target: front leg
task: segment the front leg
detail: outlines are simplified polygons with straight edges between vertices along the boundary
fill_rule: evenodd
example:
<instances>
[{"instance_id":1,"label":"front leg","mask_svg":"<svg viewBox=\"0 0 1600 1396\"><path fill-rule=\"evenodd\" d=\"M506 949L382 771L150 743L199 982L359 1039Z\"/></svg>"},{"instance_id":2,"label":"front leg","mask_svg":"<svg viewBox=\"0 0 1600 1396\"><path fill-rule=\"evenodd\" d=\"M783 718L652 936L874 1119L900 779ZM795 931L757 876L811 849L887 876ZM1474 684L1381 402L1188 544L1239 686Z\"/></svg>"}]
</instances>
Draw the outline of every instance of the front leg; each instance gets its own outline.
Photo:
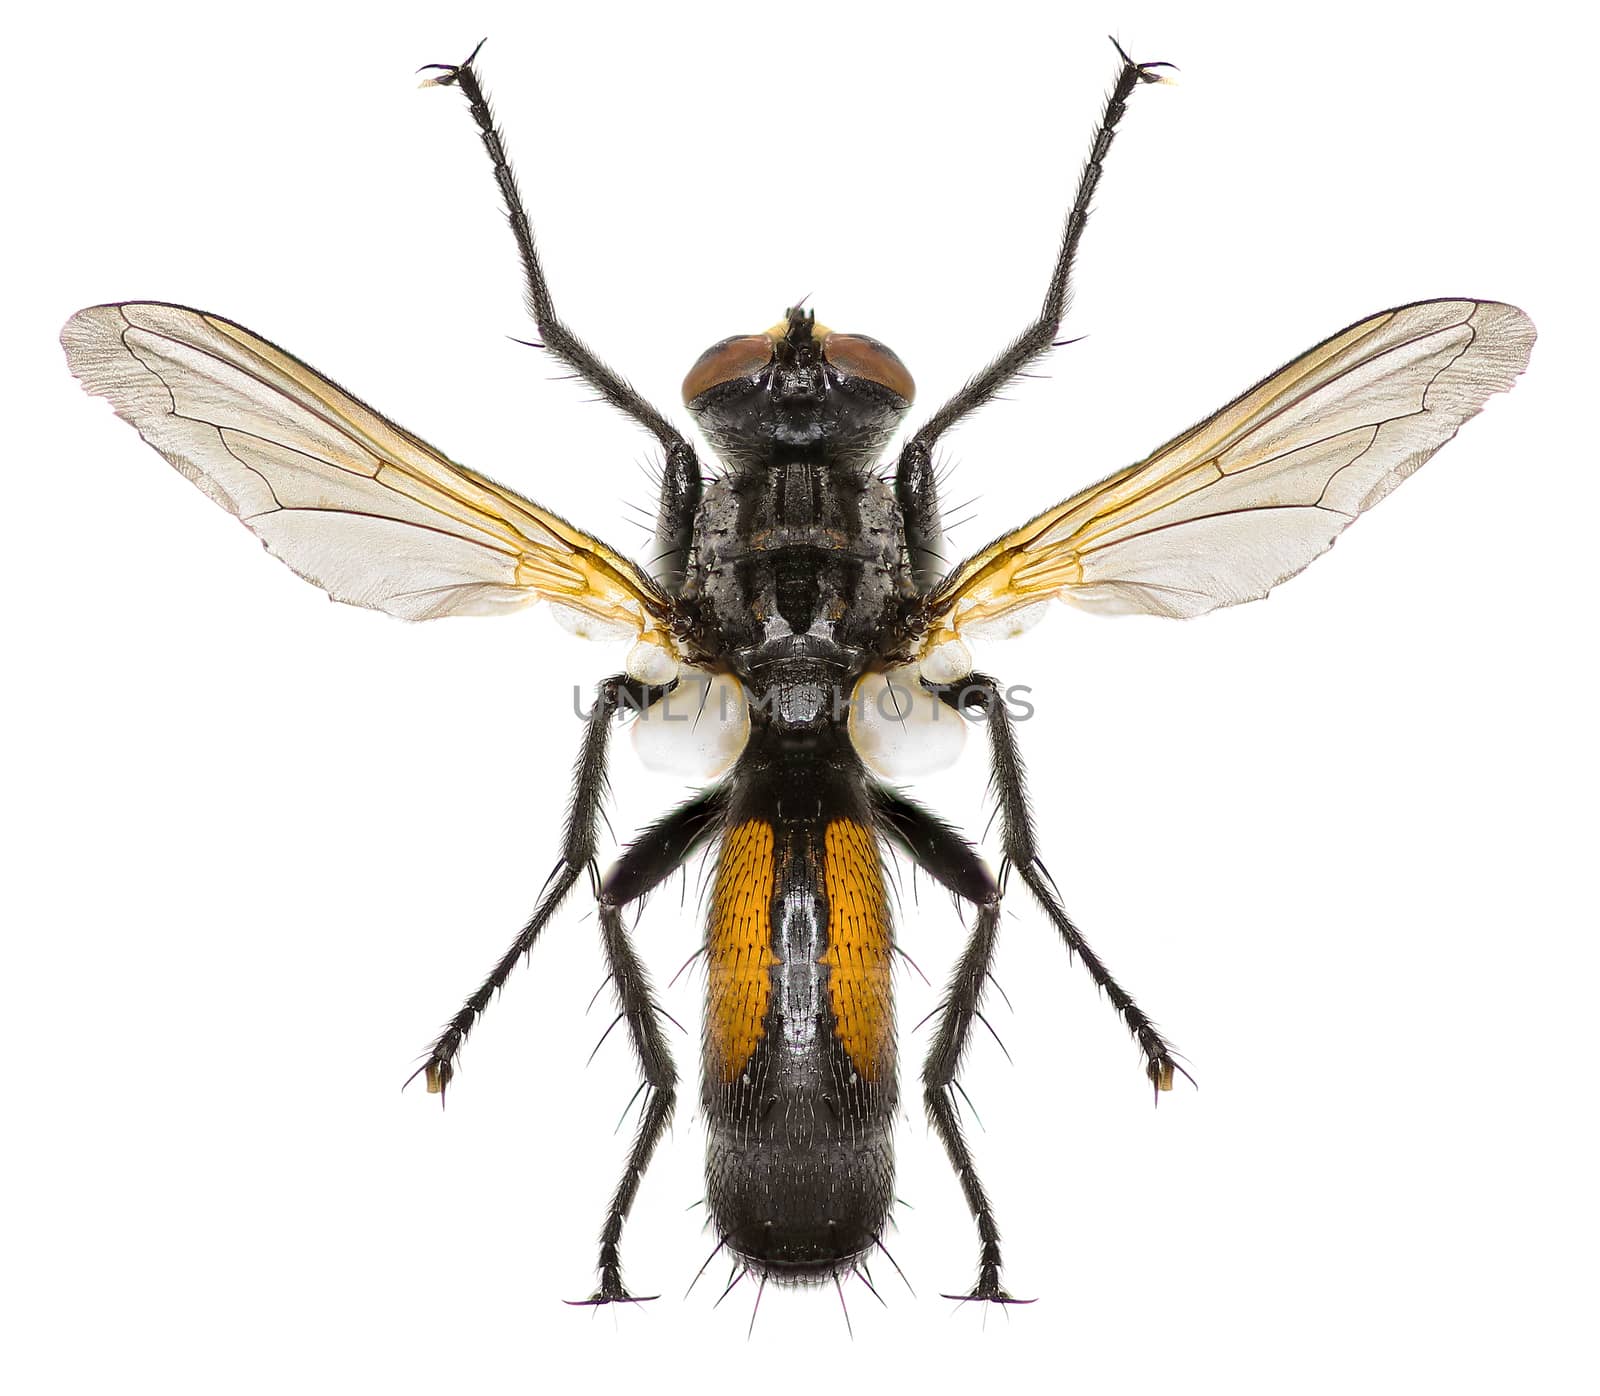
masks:
<instances>
[{"instance_id":1,"label":"front leg","mask_svg":"<svg viewBox=\"0 0 1600 1396\"><path fill-rule=\"evenodd\" d=\"M948 562L944 555L944 536L937 475L933 458L933 442L914 438L903 447L896 469L895 498L901 511L913 581L919 593L926 594L933 590L948 568Z\"/></svg>"},{"instance_id":2,"label":"front leg","mask_svg":"<svg viewBox=\"0 0 1600 1396\"><path fill-rule=\"evenodd\" d=\"M693 541L694 523L703 497L704 485L700 464L693 446L681 441L668 450L661 474L654 546L650 559L651 572L671 595L679 595L686 580Z\"/></svg>"},{"instance_id":3,"label":"front leg","mask_svg":"<svg viewBox=\"0 0 1600 1396\"><path fill-rule=\"evenodd\" d=\"M1112 140L1132 93L1141 85L1162 80L1158 71L1169 63L1135 63L1117 47L1124 64L1107 102L1064 227L1058 255L1039 313L998 356L980 370L905 443L896 468L895 493L902 512L915 585L924 594L932 590L945 570L934 451L939 439L967 415L989 401L1055 345L1070 299L1072 274L1078 248Z\"/></svg>"},{"instance_id":4,"label":"front leg","mask_svg":"<svg viewBox=\"0 0 1600 1396\"><path fill-rule=\"evenodd\" d=\"M437 72L431 84L459 87L466 97L493 169L522 263L527 302L541 337L542 347L559 359L602 398L651 433L666 453L662 473L652 572L670 594L677 595L686 575L694 518L702 497L702 475L695 449L659 411L580 339L557 313L531 227L505 146L474 66L478 48L460 64L429 64L424 71Z\"/></svg>"},{"instance_id":5,"label":"front leg","mask_svg":"<svg viewBox=\"0 0 1600 1396\"><path fill-rule=\"evenodd\" d=\"M686 445L682 436L660 412L580 339L557 313L531 227L511 166L503 134L499 131L474 65L481 43L461 64L427 64L422 71L437 73L425 84L459 88L465 97L490 161L522 263L527 303L540 334L543 347L572 370L603 399L651 433L667 453L670 472L674 449Z\"/></svg>"}]
</instances>

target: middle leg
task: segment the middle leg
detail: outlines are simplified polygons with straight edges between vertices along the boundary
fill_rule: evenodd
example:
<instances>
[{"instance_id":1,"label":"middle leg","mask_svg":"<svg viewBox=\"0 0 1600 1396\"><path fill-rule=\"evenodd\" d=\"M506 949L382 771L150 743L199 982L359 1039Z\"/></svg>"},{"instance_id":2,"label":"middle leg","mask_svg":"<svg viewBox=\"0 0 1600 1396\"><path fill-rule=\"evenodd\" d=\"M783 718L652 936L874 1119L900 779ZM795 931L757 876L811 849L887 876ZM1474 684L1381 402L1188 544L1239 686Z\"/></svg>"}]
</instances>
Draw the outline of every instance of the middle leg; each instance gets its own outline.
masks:
<instances>
[{"instance_id":1,"label":"middle leg","mask_svg":"<svg viewBox=\"0 0 1600 1396\"><path fill-rule=\"evenodd\" d=\"M444 1096L455 1075L455 1064L466 1038L506 982L519 960L527 954L586 868L593 871L612 719L625 706L638 713L668 690L663 687L649 687L620 674L601 681L588 718L574 778L560 857L546 882L532 916L480 986L467 999L435 1041L423 1066L413 1075L424 1074L429 1094Z\"/></svg>"},{"instance_id":2,"label":"middle leg","mask_svg":"<svg viewBox=\"0 0 1600 1396\"><path fill-rule=\"evenodd\" d=\"M1116 980L1090 946L1061 903L1054 884L1038 855L1024 767L1004 694L993 678L976 672L962 682L932 689L942 701L958 712L977 714L986 725L994 790L999 808L1005 867L1015 869L1060 934L1069 952L1080 960L1136 1040L1145 1059L1145 1073L1156 1093L1171 1090L1176 1073L1193 1080L1176 1059L1174 1049L1131 995Z\"/></svg>"}]
</instances>

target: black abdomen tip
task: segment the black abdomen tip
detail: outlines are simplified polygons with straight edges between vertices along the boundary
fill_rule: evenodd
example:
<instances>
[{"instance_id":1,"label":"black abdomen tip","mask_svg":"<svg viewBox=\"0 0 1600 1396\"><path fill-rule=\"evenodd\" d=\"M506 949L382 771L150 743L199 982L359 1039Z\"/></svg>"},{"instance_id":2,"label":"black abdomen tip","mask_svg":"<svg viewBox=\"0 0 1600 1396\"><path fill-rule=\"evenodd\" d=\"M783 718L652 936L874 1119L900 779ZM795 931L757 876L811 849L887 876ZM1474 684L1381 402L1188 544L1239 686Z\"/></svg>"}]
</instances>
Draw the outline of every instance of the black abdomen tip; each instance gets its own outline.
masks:
<instances>
[{"instance_id":1,"label":"black abdomen tip","mask_svg":"<svg viewBox=\"0 0 1600 1396\"><path fill-rule=\"evenodd\" d=\"M708 1207L727 1249L758 1273L778 1282L803 1283L823 1280L843 1270L869 1249L880 1236L893 1200L893 1152L888 1129L869 1129L859 1140L819 1139L804 1143L742 1143L728 1131L713 1129L707 1148Z\"/></svg>"}]
</instances>

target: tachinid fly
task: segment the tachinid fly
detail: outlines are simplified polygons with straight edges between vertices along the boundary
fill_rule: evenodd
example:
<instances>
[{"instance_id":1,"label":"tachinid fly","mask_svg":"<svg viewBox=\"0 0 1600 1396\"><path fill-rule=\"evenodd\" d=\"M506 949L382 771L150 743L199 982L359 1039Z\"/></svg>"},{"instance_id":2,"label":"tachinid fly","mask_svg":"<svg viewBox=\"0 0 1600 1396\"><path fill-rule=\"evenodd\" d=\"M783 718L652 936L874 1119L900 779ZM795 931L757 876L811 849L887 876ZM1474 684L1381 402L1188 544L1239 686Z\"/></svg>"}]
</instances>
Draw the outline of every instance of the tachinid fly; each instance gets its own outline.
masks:
<instances>
[{"instance_id":1,"label":"tachinid fly","mask_svg":"<svg viewBox=\"0 0 1600 1396\"><path fill-rule=\"evenodd\" d=\"M1039 860L1013 720L998 682L974 669L967 642L1020 633L1058 598L1092 611L1186 617L1257 598L1310 563L1523 371L1535 334L1514 306L1473 299L1427 301L1386 310L1339 331L1152 455L1043 512L947 569L932 453L941 437L1057 343L1077 248L1113 134L1131 95L1166 67L1123 60L1081 177L1039 317L907 439L891 472L877 462L914 399L911 373L888 347L791 307L771 329L717 343L688 372L682 397L722 467L706 477L694 445L575 336L555 312L523 205L471 59L430 70L466 95L506 202L543 348L656 438L665 456L649 572L582 530L428 446L271 343L220 317L159 302L95 306L72 316L61 337L72 371L189 479L253 530L271 552L336 599L413 620L512 610L542 599L581 633L632 640L624 670L601 684L585 729L559 860L525 928L433 1045L423 1070L430 1092L445 1092L464 1039L521 957L593 863L613 720L629 710L645 757L689 763L704 791L648 827L594 883L610 980L644 1078L641 1119L602 1230L594 1304L626 1300L619 1239L638 1186L677 1102L678 1080L650 983L625 930L624 913L701 850L715 848L704 948L708 980L700 1100L708 1128L707 1203L720 1248L764 1281L839 1280L878 1245L893 1201L892 1121L898 1105L885 847L909 859L973 909L970 937L941 1001L922 1075L924 1104L975 1216L982 1250L969 1298L1005 1303L997 1225L955 1109L958 1070L984 995L999 925L1002 883L960 834L890 785L952 758L966 719L982 720L999 808L1004 868L1026 887L1133 1034L1157 1092L1182 1071L1169 1044L1082 939ZM687 701L700 720L669 722Z\"/></svg>"}]
</instances>

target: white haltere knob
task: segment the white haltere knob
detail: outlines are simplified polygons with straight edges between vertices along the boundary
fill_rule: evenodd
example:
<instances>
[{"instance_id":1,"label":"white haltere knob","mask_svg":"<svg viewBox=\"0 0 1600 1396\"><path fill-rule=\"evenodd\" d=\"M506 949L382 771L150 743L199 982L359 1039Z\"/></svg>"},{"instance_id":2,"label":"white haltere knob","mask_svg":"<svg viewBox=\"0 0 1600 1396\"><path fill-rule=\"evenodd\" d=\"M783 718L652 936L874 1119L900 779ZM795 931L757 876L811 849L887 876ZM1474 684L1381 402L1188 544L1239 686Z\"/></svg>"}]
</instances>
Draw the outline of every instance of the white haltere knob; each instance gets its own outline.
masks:
<instances>
[{"instance_id":1,"label":"white haltere knob","mask_svg":"<svg viewBox=\"0 0 1600 1396\"><path fill-rule=\"evenodd\" d=\"M663 646L649 639L640 639L630 650L625 663L625 672L636 681L653 686L669 684L679 675L679 664L676 658Z\"/></svg>"},{"instance_id":2,"label":"white haltere knob","mask_svg":"<svg viewBox=\"0 0 1600 1396\"><path fill-rule=\"evenodd\" d=\"M973 661L969 650L961 638L953 638L935 646L922 656L919 666L921 677L934 684L946 684L958 682L968 677L973 672Z\"/></svg>"}]
</instances>

